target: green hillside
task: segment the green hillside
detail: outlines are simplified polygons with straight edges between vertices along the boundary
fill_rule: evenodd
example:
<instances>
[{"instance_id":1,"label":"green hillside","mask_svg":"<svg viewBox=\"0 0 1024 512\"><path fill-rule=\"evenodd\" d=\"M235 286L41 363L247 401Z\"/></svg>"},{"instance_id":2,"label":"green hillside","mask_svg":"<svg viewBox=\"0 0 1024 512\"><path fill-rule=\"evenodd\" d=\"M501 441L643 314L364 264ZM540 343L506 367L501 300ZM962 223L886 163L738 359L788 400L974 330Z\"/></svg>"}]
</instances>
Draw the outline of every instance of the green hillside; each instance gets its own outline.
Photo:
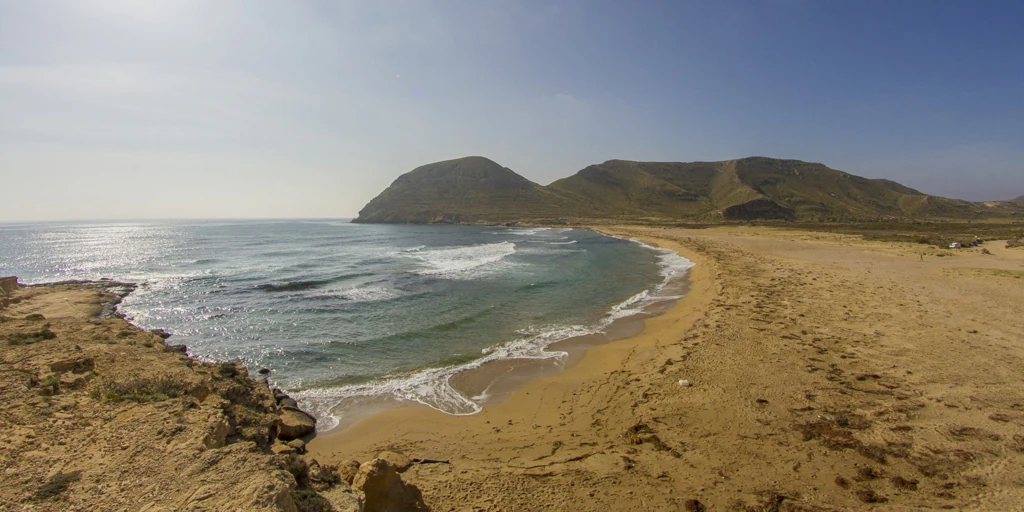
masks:
<instances>
[{"instance_id":1,"label":"green hillside","mask_svg":"<svg viewBox=\"0 0 1024 512\"><path fill-rule=\"evenodd\" d=\"M534 218L559 216L567 201L538 185L484 157L472 156L424 165L400 176L395 182L363 208L355 222L379 223L458 223L503 222L520 219L524 215Z\"/></svg>"},{"instance_id":2,"label":"green hillside","mask_svg":"<svg viewBox=\"0 0 1024 512\"><path fill-rule=\"evenodd\" d=\"M718 162L641 162L614 160L586 167L573 175L542 187L484 157L469 157L425 165L403 175L363 208L355 222L471 223L567 219L654 220L694 220L705 221L773 219L808 221L871 221L901 219L970 219L1024 215L1024 204L1012 201L977 203L928 195L892 181L859 177L818 163L758 157Z\"/></svg>"}]
</instances>

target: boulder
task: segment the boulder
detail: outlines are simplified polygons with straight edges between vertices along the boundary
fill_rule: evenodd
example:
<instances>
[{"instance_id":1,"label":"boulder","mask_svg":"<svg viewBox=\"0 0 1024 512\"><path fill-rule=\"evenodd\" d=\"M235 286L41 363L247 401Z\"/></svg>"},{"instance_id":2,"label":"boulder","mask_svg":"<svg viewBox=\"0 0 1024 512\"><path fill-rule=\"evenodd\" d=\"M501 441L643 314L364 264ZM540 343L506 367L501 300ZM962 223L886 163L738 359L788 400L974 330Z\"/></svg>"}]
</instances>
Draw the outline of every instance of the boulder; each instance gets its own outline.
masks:
<instances>
[{"instance_id":1,"label":"boulder","mask_svg":"<svg viewBox=\"0 0 1024 512\"><path fill-rule=\"evenodd\" d=\"M398 452L392 451L383 451L377 454L376 458L385 460L393 465L399 473L403 473L412 466L413 462L410 458Z\"/></svg>"},{"instance_id":2,"label":"boulder","mask_svg":"<svg viewBox=\"0 0 1024 512\"><path fill-rule=\"evenodd\" d=\"M157 335L159 337L163 339L166 339L172 336L172 335L163 329L154 329L150 331L150 332Z\"/></svg>"},{"instance_id":3,"label":"boulder","mask_svg":"<svg viewBox=\"0 0 1024 512\"><path fill-rule=\"evenodd\" d=\"M353 483L355 477L359 472L361 465L357 460L350 460L339 464L337 471L340 477L349 484Z\"/></svg>"},{"instance_id":4,"label":"boulder","mask_svg":"<svg viewBox=\"0 0 1024 512\"><path fill-rule=\"evenodd\" d=\"M19 288L18 278L14 276L8 277L0 277L0 294L8 295Z\"/></svg>"},{"instance_id":5,"label":"boulder","mask_svg":"<svg viewBox=\"0 0 1024 512\"><path fill-rule=\"evenodd\" d=\"M227 417L222 412L209 420L206 428L206 432L202 440L203 445L208 449L220 448L227 444L227 437L234 432Z\"/></svg>"},{"instance_id":6,"label":"boulder","mask_svg":"<svg viewBox=\"0 0 1024 512\"><path fill-rule=\"evenodd\" d=\"M287 455L296 454L296 450L290 446L281 442L277 442L272 444L270 448L272 453L279 455Z\"/></svg>"},{"instance_id":7,"label":"boulder","mask_svg":"<svg viewBox=\"0 0 1024 512\"><path fill-rule=\"evenodd\" d=\"M355 493L351 487L344 483L319 493L322 498L329 502L335 512L361 512L364 510L362 501L359 496Z\"/></svg>"},{"instance_id":8,"label":"boulder","mask_svg":"<svg viewBox=\"0 0 1024 512\"><path fill-rule=\"evenodd\" d=\"M306 449L306 443L301 439L294 439L285 444L290 447L293 448L296 452L300 454L305 453Z\"/></svg>"},{"instance_id":9,"label":"boulder","mask_svg":"<svg viewBox=\"0 0 1024 512\"><path fill-rule=\"evenodd\" d=\"M421 510L429 510L423 500L419 489L413 485L404 483L394 465L383 459L378 458L360 465L360 469L353 482L353 487L364 493L364 512L416 511Z\"/></svg>"},{"instance_id":10,"label":"boulder","mask_svg":"<svg viewBox=\"0 0 1024 512\"><path fill-rule=\"evenodd\" d=\"M292 408L285 408L280 416L280 422L278 434L278 438L285 441L301 438L315 433L316 427L316 421L314 417L300 410Z\"/></svg>"}]
</instances>

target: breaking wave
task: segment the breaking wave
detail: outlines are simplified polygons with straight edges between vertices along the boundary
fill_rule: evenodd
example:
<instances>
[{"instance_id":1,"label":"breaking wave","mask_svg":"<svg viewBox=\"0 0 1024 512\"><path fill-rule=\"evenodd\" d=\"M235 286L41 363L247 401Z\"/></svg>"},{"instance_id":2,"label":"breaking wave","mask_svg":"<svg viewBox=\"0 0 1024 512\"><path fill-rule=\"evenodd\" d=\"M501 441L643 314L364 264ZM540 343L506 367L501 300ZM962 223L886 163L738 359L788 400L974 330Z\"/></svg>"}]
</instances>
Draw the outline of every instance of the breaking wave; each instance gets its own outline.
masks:
<instances>
[{"instance_id":1,"label":"breaking wave","mask_svg":"<svg viewBox=\"0 0 1024 512\"><path fill-rule=\"evenodd\" d=\"M416 272L421 275L433 275L452 278L467 277L475 277L483 267L497 263L516 252L516 245L511 242L505 241L496 243L474 245L470 246L427 250L418 250L414 252L409 252L404 255L419 262L423 268Z\"/></svg>"}]
</instances>

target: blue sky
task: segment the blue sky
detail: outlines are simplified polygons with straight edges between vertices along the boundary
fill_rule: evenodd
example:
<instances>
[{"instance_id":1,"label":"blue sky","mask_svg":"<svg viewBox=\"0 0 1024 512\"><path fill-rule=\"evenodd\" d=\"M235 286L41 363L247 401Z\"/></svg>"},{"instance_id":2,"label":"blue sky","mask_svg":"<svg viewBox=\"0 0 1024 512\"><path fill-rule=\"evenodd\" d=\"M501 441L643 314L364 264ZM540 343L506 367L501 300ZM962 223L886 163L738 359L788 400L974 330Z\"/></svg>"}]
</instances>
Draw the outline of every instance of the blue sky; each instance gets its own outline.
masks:
<instances>
[{"instance_id":1,"label":"blue sky","mask_svg":"<svg viewBox=\"0 0 1024 512\"><path fill-rule=\"evenodd\" d=\"M1008 199L1024 193L1024 32L1018 28L1024 9L1019 2L868 1L816 0L622 2L230 1L0 0L0 174L5 190L0 220L204 217L349 217L400 174L424 163L473 154L487 156L543 185L606 159L687 161L726 159L758 155L817 161L855 174L893 179L928 193L975 200Z\"/></svg>"}]
</instances>

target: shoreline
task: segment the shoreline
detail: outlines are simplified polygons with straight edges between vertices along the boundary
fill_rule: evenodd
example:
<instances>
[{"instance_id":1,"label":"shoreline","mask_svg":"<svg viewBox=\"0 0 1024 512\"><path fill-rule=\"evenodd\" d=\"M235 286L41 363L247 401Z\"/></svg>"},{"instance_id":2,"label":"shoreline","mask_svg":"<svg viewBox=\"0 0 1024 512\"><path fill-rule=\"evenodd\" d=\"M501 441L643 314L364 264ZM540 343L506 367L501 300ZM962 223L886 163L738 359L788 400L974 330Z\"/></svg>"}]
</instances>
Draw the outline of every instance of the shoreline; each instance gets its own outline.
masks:
<instances>
[{"instance_id":1,"label":"shoreline","mask_svg":"<svg viewBox=\"0 0 1024 512\"><path fill-rule=\"evenodd\" d=\"M600 232L637 237L678 252L697 264L687 273L692 289L661 315L648 318L636 336L587 348L578 363L556 374L531 380L479 414L455 417L428 408L391 410L369 416L343 432L315 437L306 456L273 454L285 445L267 438L283 405L264 387L247 380L242 366L196 362L163 343L158 333L143 331L119 318L98 319L103 307L98 286L53 285L10 289L10 280L1 280L0 339L5 340L0 385L13 399L0 414L9 427L0 438L2 462L12 476L0 486L0 506L35 502L40 510L140 507L276 510L306 495L301 474L289 474L289 460L318 471L401 471L402 487L437 509L465 510L775 510L926 509L1013 510L1024 500L1024 394L1019 387L1024 361L1024 251L998 243L971 250L922 252L919 244L872 241L841 234L747 227L705 229L607 226ZM357 511L361 490L343 479L320 496L344 498ZM169 396L139 383L170 382ZM375 460L361 466L350 459Z\"/></svg>"},{"instance_id":2,"label":"shoreline","mask_svg":"<svg viewBox=\"0 0 1024 512\"><path fill-rule=\"evenodd\" d=\"M390 393L375 395L356 395L327 400L335 402L327 408L315 402L325 400L320 395L303 396L304 390L294 394L301 400L311 400L305 404L319 416L325 417L331 426L317 432L317 436L338 435L353 425L371 416L398 409L428 409L452 416L465 416L478 414L486 407L492 407L534 380L556 375L579 363L588 351L594 347L634 337L643 332L646 320L664 314L691 289L690 274L695 262L670 249L668 258L681 257L686 268L674 267L681 263L664 260L665 249L650 240L642 240L612 234L593 226L576 226L572 229L590 230L600 235L640 245L658 257L658 264L666 274L661 282L654 284L610 308L604 315L611 316L625 307L627 312L635 310L631 301L642 294L645 303L630 314L585 327L591 332L571 336L549 343L541 349L549 357L505 357L466 364L464 368L455 368L442 385L472 404L476 410L468 412L449 412L411 398L400 398ZM424 370L446 372L446 368Z\"/></svg>"},{"instance_id":3,"label":"shoreline","mask_svg":"<svg viewBox=\"0 0 1024 512\"><path fill-rule=\"evenodd\" d=\"M461 374L464 388L456 390L472 393L503 377L502 373L520 372L511 376L511 381L500 385L497 400L471 415L452 415L418 403L397 403L392 406L373 410L340 426L317 434L308 447L311 453L336 459L340 454L352 458L374 454L373 448L358 447L360 442L354 440L378 431L382 424L432 422L442 418L451 418L455 421L484 416L504 416L523 407L519 400L546 387L608 371L613 365L610 360L624 351L655 347L669 328L685 330L685 325L694 321L702 312L701 305L709 302L708 292L710 285L699 254L671 241L655 237L638 237L624 236L608 226L578 226L608 236L624 239L634 238L656 250L669 250L693 263L681 277L665 283L665 287L679 280L684 295L680 298L657 301L651 304L657 310L632 315L615 320L604 329L623 329L601 341L580 339L606 335L603 332L561 340L550 345L548 349L570 348L566 364L551 364L558 359L505 359L488 362L479 367L460 372L452 376L453 381ZM480 374L475 380L473 373Z\"/></svg>"},{"instance_id":4,"label":"shoreline","mask_svg":"<svg viewBox=\"0 0 1024 512\"><path fill-rule=\"evenodd\" d=\"M678 275L670 277L642 292L672 290L668 295L654 298L639 311L613 320L591 333L569 337L550 343L543 348L544 352L555 353L562 352L566 355L541 358L505 358L488 361L460 370L448 377L447 383L453 391L467 398L479 407L478 411L462 414L446 412L414 400L402 400L390 395L348 397L342 400L349 402L330 407L326 412L335 422L331 428L316 432L319 438L343 434L349 428L370 417L390 411L404 409L427 409L453 416L465 416L479 414L487 407L494 407L535 380L556 376L584 360L587 352L596 347L633 338L645 332L647 320L669 313L679 300L686 298L692 287L691 274L696 262L674 250L668 249L676 256L685 258L691 265ZM645 240L615 235L594 226L580 226L573 229L587 229L602 235L639 244L657 254L665 249L651 239ZM337 413L344 412L345 417Z\"/></svg>"},{"instance_id":5,"label":"shoreline","mask_svg":"<svg viewBox=\"0 0 1024 512\"><path fill-rule=\"evenodd\" d=\"M414 465L404 474L438 505L447 509L502 510L860 510L888 503L895 509L1011 510L1024 499L1020 468L1024 460L1024 396L1019 387L1024 351L1019 336L1024 330L1024 252L993 245L986 251L928 252L915 243L873 241L842 234L742 226L702 229L602 226L602 233L640 238L678 252L698 264L690 270L691 291L663 315L647 319L644 331L634 337L589 348L579 363L558 374L532 380L504 400L472 416L451 416L426 408L384 411L362 420L342 432L321 435L309 445L315 457L335 464L389 450L417 458L444 460L447 464Z\"/></svg>"}]
</instances>

